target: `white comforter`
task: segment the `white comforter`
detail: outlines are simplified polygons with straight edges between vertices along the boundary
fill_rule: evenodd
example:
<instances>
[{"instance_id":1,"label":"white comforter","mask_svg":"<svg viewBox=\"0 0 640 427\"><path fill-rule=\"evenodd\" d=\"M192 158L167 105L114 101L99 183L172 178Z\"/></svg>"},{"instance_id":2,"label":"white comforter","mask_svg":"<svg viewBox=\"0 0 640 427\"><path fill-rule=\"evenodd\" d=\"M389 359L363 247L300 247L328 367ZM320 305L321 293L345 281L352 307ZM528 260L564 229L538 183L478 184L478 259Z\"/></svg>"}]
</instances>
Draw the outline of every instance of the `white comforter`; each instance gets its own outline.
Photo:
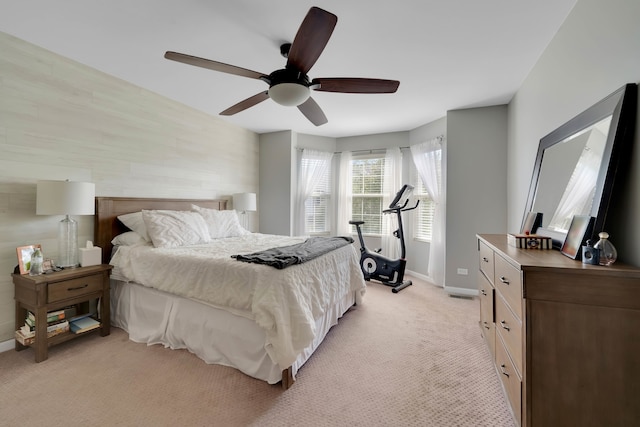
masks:
<instances>
[{"instance_id":1,"label":"white comforter","mask_svg":"<svg viewBox=\"0 0 640 427\"><path fill-rule=\"evenodd\" d=\"M365 292L365 285L360 268L358 251L352 243L306 263L292 266L281 270L268 266L240 262L230 257L235 254L246 254L269 248L301 243L305 238L269 235L254 233L246 236L220 239L208 244L166 249L143 245L127 246L120 247L111 261L118 275L127 280L177 295L201 301L253 319L265 330L267 341L265 348L270 356L282 369L286 369L294 362L301 351L312 343L315 333L315 319L322 315L325 309L335 303L349 292L356 292L357 303Z\"/></svg>"}]
</instances>

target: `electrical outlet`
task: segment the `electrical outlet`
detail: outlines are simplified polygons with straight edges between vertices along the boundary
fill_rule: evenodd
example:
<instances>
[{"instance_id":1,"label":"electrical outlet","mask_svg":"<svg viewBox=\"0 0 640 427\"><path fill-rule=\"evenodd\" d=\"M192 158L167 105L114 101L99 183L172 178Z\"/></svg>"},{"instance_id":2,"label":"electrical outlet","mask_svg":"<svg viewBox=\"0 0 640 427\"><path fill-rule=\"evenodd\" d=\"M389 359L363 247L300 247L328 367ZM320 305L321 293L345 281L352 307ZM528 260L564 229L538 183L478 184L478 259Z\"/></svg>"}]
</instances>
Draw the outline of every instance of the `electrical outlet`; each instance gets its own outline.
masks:
<instances>
[{"instance_id":1,"label":"electrical outlet","mask_svg":"<svg viewBox=\"0 0 640 427\"><path fill-rule=\"evenodd\" d=\"M464 268L458 268L457 270L457 274L460 275L468 275L468 269Z\"/></svg>"}]
</instances>

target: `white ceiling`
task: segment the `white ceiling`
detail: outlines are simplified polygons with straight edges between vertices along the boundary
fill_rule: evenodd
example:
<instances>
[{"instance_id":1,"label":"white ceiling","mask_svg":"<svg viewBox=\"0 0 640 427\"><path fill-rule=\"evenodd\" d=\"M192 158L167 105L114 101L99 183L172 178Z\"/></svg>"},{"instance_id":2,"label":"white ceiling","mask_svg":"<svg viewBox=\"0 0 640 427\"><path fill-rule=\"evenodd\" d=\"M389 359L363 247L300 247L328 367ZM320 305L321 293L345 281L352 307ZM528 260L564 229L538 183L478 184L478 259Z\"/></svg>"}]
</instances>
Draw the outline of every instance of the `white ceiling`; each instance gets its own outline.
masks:
<instances>
[{"instance_id":1,"label":"white ceiling","mask_svg":"<svg viewBox=\"0 0 640 427\"><path fill-rule=\"evenodd\" d=\"M319 127L313 125L294 107L283 107L270 100L230 117L218 117L259 133L286 130L315 135L337 137L410 130L445 116L447 110L508 103L578 0L318 0L314 2L287 0L55 0L0 0L0 30L97 69L216 116L227 107L268 88L264 82L191 66L163 59L164 52L170 50L215 60L267 74L284 66L286 59L280 56L279 44L292 41L310 6L317 6L338 15L338 23L326 48L309 73L309 77L363 77L399 80L401 85L395 94L347 94L312 92L313 97L327 115L328 123Z\"/></svg>"}]
</instances>

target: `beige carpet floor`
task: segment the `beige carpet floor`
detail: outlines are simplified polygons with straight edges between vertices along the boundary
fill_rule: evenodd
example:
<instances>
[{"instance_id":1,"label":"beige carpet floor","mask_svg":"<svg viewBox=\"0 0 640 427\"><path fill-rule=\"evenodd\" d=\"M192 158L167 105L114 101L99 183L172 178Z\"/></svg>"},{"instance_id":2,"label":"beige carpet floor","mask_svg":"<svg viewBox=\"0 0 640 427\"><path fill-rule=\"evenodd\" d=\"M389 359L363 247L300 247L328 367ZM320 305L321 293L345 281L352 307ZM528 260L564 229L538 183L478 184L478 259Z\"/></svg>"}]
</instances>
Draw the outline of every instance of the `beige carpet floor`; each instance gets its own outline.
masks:
<instances>
[{"instance_id":1,"label":"beige carpet floor","mask_svg":"<svg viewBox=\"0 0 640 427\"><path fill-rule=\"evenodd\" d=\"M298 374L296 383L288 391L251 378L231 368L208 365L186 351L178 351L131 342L124 331L113 327L111 336L91 335L50 348L48 360L36 365L33 350L0 353L0 425L5 426L262 426L514 426L488 351L481 338L478 324L479 308L477 299L450 298L443 290L423 281L414 279L414 285L394 295L389 287L371 282L362 304L349 311L330 332L325 341Z\"/></svg>"}]
</instances>

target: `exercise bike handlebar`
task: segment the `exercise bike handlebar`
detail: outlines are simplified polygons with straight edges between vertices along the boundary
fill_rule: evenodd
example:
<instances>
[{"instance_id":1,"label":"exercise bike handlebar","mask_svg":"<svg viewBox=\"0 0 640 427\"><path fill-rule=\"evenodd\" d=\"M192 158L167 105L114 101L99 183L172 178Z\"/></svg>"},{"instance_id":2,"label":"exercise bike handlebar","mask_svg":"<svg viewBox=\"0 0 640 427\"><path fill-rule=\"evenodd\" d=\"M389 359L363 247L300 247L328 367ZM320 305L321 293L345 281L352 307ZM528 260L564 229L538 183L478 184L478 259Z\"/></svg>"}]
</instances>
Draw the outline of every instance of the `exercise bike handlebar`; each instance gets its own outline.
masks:
<instances>
[{"instance_id":1,"label":"exercise bike handlebar","mask_svg":"<svg viewBox=\"0 0 640 427\"><path fill-rule=\"evenodd\" d=\"M398 206L391 208L386 209L381 212L386 213L390 213L394 212L403 211L401 212L412 210L417 208L419 204L420 200L416 200L416 204L412 207L408 208L405 208L408 203L408 198L402 206Z\"/></svg>"}]
</instances>

